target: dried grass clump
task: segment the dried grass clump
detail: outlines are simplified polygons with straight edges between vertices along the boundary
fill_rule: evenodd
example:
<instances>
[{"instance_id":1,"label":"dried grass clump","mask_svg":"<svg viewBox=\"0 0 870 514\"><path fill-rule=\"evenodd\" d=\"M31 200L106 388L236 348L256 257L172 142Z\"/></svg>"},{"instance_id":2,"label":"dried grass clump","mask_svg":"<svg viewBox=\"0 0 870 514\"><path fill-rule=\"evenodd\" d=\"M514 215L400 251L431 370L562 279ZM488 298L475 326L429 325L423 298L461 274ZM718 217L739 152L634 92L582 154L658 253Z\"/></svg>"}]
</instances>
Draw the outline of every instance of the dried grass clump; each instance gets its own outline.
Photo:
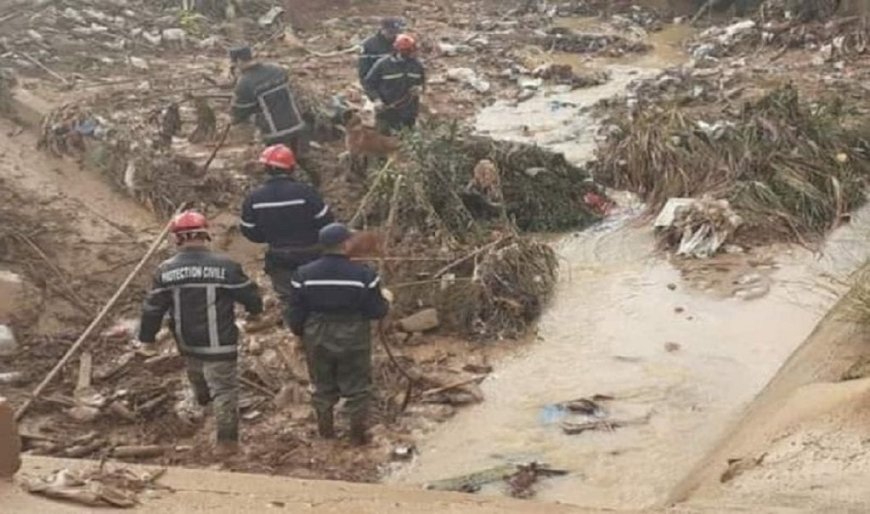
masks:
<instances>
[{"instance_id":1,"label":"dried grass clump","mask_svg":"<svg viewBox=\"0 0 870 514\"><path fill-rule=\"evenodd\" d=\"M614 187L639 193L655 212L671 197L698 197L707 193L715 198L729 200L732 206L747 222L745 228L771 235L778 239L802 241L823 236L851 211L864 202L864 187L870 172L870 163L867 159L866 130L844 125L842 105L837 100L812 104L800 101L797 90L790 85L775 90L756 102L746 103L740 112L734 115L724 112L712 119L671 109L648 108L632 116L625 115L616 122L617 128L599 150L596 177Z\"/></svg>"}]
</instances>

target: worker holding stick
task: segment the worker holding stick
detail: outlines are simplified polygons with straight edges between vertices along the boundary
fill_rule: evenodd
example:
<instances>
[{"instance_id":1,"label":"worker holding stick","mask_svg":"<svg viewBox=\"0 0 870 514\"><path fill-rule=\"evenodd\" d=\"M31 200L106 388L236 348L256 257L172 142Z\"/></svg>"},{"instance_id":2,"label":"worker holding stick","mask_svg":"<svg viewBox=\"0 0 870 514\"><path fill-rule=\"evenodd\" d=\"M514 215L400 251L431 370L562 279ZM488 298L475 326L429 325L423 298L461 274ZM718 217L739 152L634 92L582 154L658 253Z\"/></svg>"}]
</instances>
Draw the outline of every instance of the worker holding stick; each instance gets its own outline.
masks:
<instances>
[{"instance_id":1,"label":"worker holding stick","mask_svg":"<svg viewBox=\"0 0 870 514\"><path fill-rule=\"evenodd\" d=\"M181 354L186 358L188 375L197 403L202 406L213 403L217 426L217 455L226 456L238 451L238 385L237 364L239 331L235 323L234 303L242 304L250 315L257 316L263 311L263 304L257 285L246 276L240 264L223 255L208 249L210 237L206 218L198 212L186 211L174 218L170 228L178 247L178 253L158 266L153 287L143 305L139 335L139 344L146 346L153 344L167 311L170 317L170 328Z\"/></svg>"}]
</instances>

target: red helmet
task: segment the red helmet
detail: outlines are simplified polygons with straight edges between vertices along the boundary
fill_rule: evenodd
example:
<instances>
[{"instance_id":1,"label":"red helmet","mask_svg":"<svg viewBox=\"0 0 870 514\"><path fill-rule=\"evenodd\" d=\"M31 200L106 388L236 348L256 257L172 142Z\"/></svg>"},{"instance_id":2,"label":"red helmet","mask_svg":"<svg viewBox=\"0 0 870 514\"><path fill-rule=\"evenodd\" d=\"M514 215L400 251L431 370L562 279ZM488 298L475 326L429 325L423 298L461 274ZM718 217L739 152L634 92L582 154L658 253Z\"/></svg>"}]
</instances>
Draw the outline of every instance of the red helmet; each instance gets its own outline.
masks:
<instances>
[{"instance_id":1,"label":"red helmet","mask_svg":"<svg viewBox=\"0 0 870 514\"><path fill-rule=\"evenodd\" d=\"M294 152L289 148L282 144L276 144L266 148L260 155L259 162L267 166L291 171L297 164Z\"/></svg>"},{"instance_id":2,"label":"red helmet","mask_svg":"<svg viewBox=\"0 0 870 514\"><path fill-rule=\"evenodd\" d=\"M201 213L194 211L185 211L175 217L172 221L170 226L170 230L176 237L176 242L180 243L185 239L185 235L199 233L203 233L207 234L208 224L207 219Z\"/></svg>"},{"instance_id":3,"label":"red helmet","mask_svg":"<svg viewBox=\"0 0 870 514\"><path fill-rule=\"evenodd\" d=\"M393 48L398 52L404 55L410 54L416 51L417 46L416 41L414 37L408 34L401 34L396 37L393 44Z\"/></svg>"}]
</instances>

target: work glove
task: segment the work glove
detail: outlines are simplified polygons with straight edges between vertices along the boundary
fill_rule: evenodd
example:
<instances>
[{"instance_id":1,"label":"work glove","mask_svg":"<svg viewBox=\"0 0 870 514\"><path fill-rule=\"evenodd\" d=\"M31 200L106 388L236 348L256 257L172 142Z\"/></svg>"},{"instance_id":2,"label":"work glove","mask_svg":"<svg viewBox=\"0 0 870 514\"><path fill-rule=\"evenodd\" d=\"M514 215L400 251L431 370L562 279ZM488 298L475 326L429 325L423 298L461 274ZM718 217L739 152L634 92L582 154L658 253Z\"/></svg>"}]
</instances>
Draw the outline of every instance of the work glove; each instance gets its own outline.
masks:
<instances>
[{"instance_id":1,"label":"work glove","mask_svg":"<svg viewBox=\"0 0 870 514\"><path fill-rule=\"evenodd\" d=\"M384 102L380 99L376 99L373 103L375 112L378 113L384 110L385 106Z\"/></svg>"},{"instance_id":2,"label":"work glove","mask_svg":"<svg viewBox=\"0 0 870 514\"><path fill-rule=\"evenodd\" d=\"M394 300L394 296L392 292L388 289L384 288L382 288L381 293L385 300L391 305L393 304Z\"/></svg>"},{"instance_id":3,"label":"work glove","mask_svg":"<svg viewBox=\"0 0 870 514\"><path fill-rule=\"evenodd\" d=\"M409 91L410 96L419 97L421 96L423 92L423 88L420 86L412 86Z\"/></svg>"}]
</instances>

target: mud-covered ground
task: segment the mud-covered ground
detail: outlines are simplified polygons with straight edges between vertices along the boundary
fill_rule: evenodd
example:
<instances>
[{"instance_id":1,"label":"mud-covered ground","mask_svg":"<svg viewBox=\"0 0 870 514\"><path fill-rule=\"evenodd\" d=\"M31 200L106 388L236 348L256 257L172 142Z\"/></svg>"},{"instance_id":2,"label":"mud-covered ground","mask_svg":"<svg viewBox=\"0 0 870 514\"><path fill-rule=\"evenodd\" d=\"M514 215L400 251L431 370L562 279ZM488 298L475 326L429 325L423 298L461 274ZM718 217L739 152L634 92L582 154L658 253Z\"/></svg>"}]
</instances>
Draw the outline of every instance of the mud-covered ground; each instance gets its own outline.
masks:
<instances>
[{"instance_id":1,"label":"mud-covered ground","mask_svg":"<svg viewBox=\"0 0 870 514\"><path fill-rule=\"evenodd\" d=\"M260 271L260 249L244 242L234 230L238 195L260 179L250 163L259 148L249 131L235 130L206 177L183 175L204 162L215 144L215 135L192 143L190 137L201 120L195 105L206 104L220 126L226 119L230 79L224 50L240 41L253 42L260 57L287 65L299 89L325 120L335 94L353 105L361 103L352 46L373 31L381 15L403 15L418 35L430 78L424 118L454 120L471 125L478 110L499 101L511 106L611 80L606 66L649 54L651 69L683 64L682 68L630 85L631 99L674 100L685 110L739 109L742 102L784 82L795 81L806 95L840 94L857 115L864 114L868 66L855 20L833 23L774 22L727 29L733 23L726 12L704 22L715 27L683 30L676 40L656 40L653 34L690 12L681 2L639 2L615 7L610 20L590 19L602 9L596 2L394 2L288 2L287 13L272 23L257 23L272 5L268 2L239 2L242 11L232 20L179 14L173 5L93 0L85 8L70 0L0 9L0 30L8 31L0 64L15 73L20 88L93 124L106 135L77 154L50 146L36 151L37 135L4 121L0 128L1 267L26 276L30 293L14 324L23 349L13 358L0 358L0 372L23 371L24 377L2 391L19 405L119 284L160 229L171 204L137 186L147 182L169 197L178 183L200 185L215 225L216 245L242 261L268 291L268 283ZM423 378L403 413L407 384L381 351L377 357L378 413L374 444L361 450L314 437L304 366L291 338L279 325L271 296L272 313L260 327L248 327L242 367L245 384L242 405L244 454L221 465L227 469L318 478L375 482L388 470L395 451L414 447L414 440L467 404L486 400L473 383L436 395L424 391L488 375L495 357L517 345L509 340L491 344L448 335L390 335L403 365ZM93 359L91 387L76 391L81 361L76 358L21 424L26 446L34 453L81 457L109 456L114 446L160 445L164 454L144 461L208 467L216 464L210 448L212 421L181 408L186 385L170 341L164 340L163 357L147 359L129 349L130 327L149 278L141 276L86 349ZM338 156L344 150L339 131L323 126L306 164L321 171L323 192L344 219L353 214L369 184L349 174ZM733 292L729 266L685 265L688 279ZM179 159L178 175L150 177L149 161L160 143ZM134 172L119 168L97 150L105 142L138 158ZM163 122L167 107L178 104L183 125L166 138ZM548 134L531 122L522 137L547 143ZM596 111L605 116L625 98L604 101ZM656 61L660 44L680 56ZM441 249L422 247L418 256L436 258ZM569 72L555 65L572 63ZM51 153L72 153L60 159Z\"/></svg>"}]
</instances>

